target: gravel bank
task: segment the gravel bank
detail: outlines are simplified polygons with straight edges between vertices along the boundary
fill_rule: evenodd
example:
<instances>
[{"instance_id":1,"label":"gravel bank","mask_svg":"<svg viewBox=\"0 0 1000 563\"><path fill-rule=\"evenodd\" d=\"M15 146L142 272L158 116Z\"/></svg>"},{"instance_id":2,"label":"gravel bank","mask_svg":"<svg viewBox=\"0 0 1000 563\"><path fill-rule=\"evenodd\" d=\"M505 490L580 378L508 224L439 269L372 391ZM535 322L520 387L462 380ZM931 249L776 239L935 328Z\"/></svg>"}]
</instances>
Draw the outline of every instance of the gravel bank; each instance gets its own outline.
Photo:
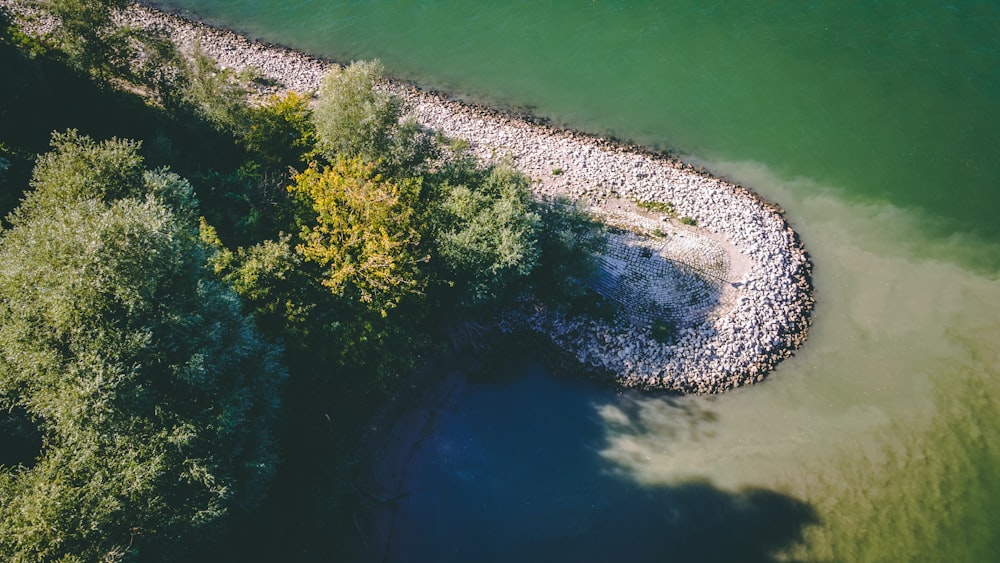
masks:
<instances>
[{"instance_id":1,"label":"gravel bank","mask_svg":"<svg viewBox=\"0 0 1000 563\"><path fill-rule=\"evenodd\" d=\"M632 299L629 318L612 323L566 316L536 308L509 314L501 323L506 330L530 329L545 335L589 369L614 377L621 385L696 393L716 393L760 380L804 343L813 305L810 262L807 253L779 209L749 191L668 156L589 135L539 124L535 119L468 104L395 81L387 86L408 102L417 121L449 136L467 139L481 159L510 154L520 169L533 178L538 196L563 195L582 200L596 212L645 236L626 234L613 239L598 290L619 301ZM135 4L124 17L133 25L166 27L182 47L197 42L222 65L238 70L253 67L285 88L302 92L316 90L322 77L336 64ZM642 212L634 203L638 201L670 202L677 212L671 215ZM676 330L671 339L654 338L655 316L661 312ZM632 298L627 297L628 279L647 291ZM693 217L698 227L681 224L675 217ZM724 254L707 267L703 257Z\"/></svg>"}]
</instances>

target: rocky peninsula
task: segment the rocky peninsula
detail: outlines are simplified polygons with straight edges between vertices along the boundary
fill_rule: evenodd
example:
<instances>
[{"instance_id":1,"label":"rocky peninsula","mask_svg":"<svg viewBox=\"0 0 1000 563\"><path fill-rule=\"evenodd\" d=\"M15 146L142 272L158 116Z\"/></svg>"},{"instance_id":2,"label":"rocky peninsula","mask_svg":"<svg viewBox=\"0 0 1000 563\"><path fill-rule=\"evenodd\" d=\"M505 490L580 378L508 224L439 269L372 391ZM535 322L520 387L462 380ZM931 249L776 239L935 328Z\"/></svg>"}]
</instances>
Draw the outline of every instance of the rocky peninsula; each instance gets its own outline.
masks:
<instances>
[{"instance_id":1,"label":"rocky peninsula","mask_svg":"<svg viewBox=\"0 0 1000 563\"><path fill-rule=\"evenodd\" d=\"M453 138L466 139L481 159L510 158L530 178L538 197L564 196L579 200L612 227L595 290L618 305L620 313L614 320L574 317L536 306L509 313L499 323L504 331L530 330L544 335L588 370L613 377L620 385L692 393L716 393L761 380L781 361L803 344L808 331L813 305L811 263L803 245L778 208L748 190L674 158L636 146L548 125L533 117L463 102L397 80L385 86L406 100L416 121ZM152 6L135 4L123 15L128 25L164 27L183 49L197 44L223 66L237 70L254 69L282 89L313 93L334 63L203 24L180 14L165 13Z\"/></svg>"}]
</instances>

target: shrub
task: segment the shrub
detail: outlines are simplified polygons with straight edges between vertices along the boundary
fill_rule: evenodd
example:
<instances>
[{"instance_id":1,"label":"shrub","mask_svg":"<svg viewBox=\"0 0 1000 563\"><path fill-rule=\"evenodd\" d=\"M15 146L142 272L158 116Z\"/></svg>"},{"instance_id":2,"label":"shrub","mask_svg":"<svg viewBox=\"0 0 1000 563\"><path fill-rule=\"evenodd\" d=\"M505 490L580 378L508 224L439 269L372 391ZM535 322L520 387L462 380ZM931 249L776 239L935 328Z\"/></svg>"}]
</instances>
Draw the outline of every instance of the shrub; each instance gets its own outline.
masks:
<instances>
[{"instance_id":1,"label":"shrub","mask_svg":"<svg viewBox=\"0 0 1000 563\"><path fill-rule=\"evenodd\" d=\"M305 156L315 148L315 127L312 121L312 114L306 98L292 91L282 97L272 96L262 104L249 109L247 129L240 135L241 144L248 150L255 161L266 169L273 169L302 164Z\"/></svg>"},{"instance_id":2,"label":"shrub","mask_svg":"<svg viewBox=\"0 0 1000 563\"><path fill-rule=\"evenodd\" d=\"M447 185L436 212L438 231L436 235L437 253L443 268L442 276L455 285L458 295L455 301L464 307L474 308L501 303L510 291L523 287L522 283L538 264L540 251L536 242L541 223L539 215L532 210L528 179L508 165L500 165L490 169L480 181L457 186Z\"/></svg>"}]
</instances>

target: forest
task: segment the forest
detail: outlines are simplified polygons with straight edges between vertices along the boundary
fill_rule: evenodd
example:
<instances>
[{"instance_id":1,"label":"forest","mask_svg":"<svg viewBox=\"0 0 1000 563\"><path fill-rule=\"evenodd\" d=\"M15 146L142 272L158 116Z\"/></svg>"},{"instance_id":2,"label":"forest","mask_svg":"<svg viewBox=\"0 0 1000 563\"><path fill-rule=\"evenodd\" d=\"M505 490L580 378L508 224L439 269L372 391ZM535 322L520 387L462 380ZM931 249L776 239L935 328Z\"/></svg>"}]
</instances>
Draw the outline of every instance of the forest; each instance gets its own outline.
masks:
<instances>
[{"instance_id":1,"label":"forest","mask_svg":"<svg viewBox=\"0 0 1000 563\"><path fill-rule=\"evenodd\" d=\"M126 0L48 0L19 16L0 10L0 308L0 556L13 561L281 559L292 553L311 558L335 557L339 539L354 533L371 495L363 489L359 456L365 429L382 406L411 387L414 374L440 369L445 360L489 346L498 312L537 304L569 310L592 310L595 298L588 283L605 240L604 226L571 201L533 199L530 181L507 160L488 165L472 157L464 140L447 138L410 120L404 102L379 88L385 72L378 62L356 62L327 76L319 92L260 95L261 76L226 71L201 52L182 52L163 31L120 28L113 17Z\"/></svg>"}]
</instances>

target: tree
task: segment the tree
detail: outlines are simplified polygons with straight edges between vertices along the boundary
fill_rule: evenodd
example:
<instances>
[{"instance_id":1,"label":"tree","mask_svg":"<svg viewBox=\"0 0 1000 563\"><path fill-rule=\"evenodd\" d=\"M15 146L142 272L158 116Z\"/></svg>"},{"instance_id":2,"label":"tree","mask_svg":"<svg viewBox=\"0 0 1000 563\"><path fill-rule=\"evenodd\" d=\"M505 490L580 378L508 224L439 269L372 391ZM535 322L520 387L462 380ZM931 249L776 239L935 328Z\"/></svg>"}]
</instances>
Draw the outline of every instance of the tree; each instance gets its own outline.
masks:
<instances>
[{"instance_id":1,"label":"tree","mask_svg":"<svg viewBox=\"0 0 1000 563\"><path fill-rule=\"evenodd\" d=\"M451 284L455 285L459 295L455 302L471 308L497 304L535 269L539 260L537 240L540 224L538 215L532 211L528 179L508 165L500 165L472 177L467 184L455 186L443 185L441 200L435 213L438 232L436 236L437 253L443 271L441 275Z\"/></svg>"},{"instance_id":2,"label":"tree","mask_svg":"<svg viewBox=\"0 0 1000 563\"><path fill-rule=\"evenodd\" d=\"M322 323L316 322L316 317L325 313L317 309L331 309L329 299L323 299L328 290L316 291L321 284L314 279L299 253L295 252L290 236L282 233L277 240L267 240L247 248L239 247L234 252L225 247L212 227L202 220L200 238L214 250L209 260L214 272L237 292L253 315L258 326L268 337L285 340L286 348L298 348L308 345L310 337L314 332L323 332ZM314 360L316 355L310 354L310 360Z\"/></svg>"},{"instance_id":3,"label":"tree","mask_svg":"<svg viewBox=\"0 0 1000 563\"><path fill-rule=\"evenodd\" d=\"M249 128L249 108L247 103L248 87L236 79L231 70L219 68L216 61L202 51L199 45L195 50L189 66L189 76L183 92L183 101L194 113L220 131L238 138Z\"/></svg>"},{"instance_id":4,"label":"tree","mask_svg":"<svg viewBox=\"0 0 1000 563\"><path fill-rule=\"evenodd\" d=\"M240 137L240 141L251 154L256 162L265 168L274 169L303 163L305 156L313 151L315 143L315 127L312 121L312 113L308 106L308 99L294 92L290 92L283 96L272 96L263 103L250 108L248 118L249 124L246 130Z\"/></svg>"},{"instance_id":5,"label":"tree","mask_svg":"<svg viewBox=\"0 0 1000 563\"><path fill-rule=\"evenodd\" d=\"M301 242L296 249L308 260L316 262L326 268L324 284L336 294L359 300L384 316L408 296L422 293L427 281L419 266L430 258L421 248L420 213L419 205L421 182L415 179L388 180L376 171L376 166L357 157L345 157L320 170L315 164L294 178L295 183L288 188L302 208Z\"/></svg>"},{"instance_id":6,"label":"tree","mask_svg":"<svg viewBox=\"0 0 1000 563\"><path fill-rule=\"evenodd\" d=\"M277 461L272 435L284 373L279 349L261 339L231 290L212 280L205 268L205 251L197 236L197 210L189 184L167 171L144 171L134 143L113 140L99 144L71 132L54 136L53 151L39 160L29 197L10 218L12 227L0 235L0 409L24 409L44 436L44 446L32 467L0 468L0 553L13 560L109 560L179 556L185 546L219 528L228 514L251 508L262 499Z\"/></svg>"},{"instance_id":7,"label":"tree","mask_svg":"<svg viewBox=\"0 0 1000 563\"><path fill-rule=\"evenodd\" d=\"M359 157L369 162L378 163L381 170L393 175L419 175L426 163L436 155L437 147L430 133L421 129L412 118L402 121L406 105L399 97L379 89L384 77L384 69L378 61L368 62L356 62L342 70L333 70L324 79L314 111L318 150L331 162L339 157Z\"/></svg>"}]
</instances>

